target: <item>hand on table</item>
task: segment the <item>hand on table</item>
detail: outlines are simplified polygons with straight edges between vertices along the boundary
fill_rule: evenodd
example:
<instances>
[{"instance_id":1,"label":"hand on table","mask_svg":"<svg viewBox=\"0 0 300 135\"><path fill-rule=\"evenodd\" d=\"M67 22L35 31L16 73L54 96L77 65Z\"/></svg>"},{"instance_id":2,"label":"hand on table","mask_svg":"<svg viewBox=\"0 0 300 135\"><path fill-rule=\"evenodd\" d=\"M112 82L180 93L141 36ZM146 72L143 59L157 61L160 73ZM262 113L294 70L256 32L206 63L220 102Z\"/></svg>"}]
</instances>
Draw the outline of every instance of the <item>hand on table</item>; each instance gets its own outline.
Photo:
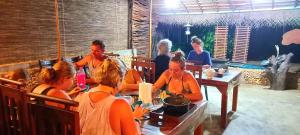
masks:
<instances>
[{"instance_id":1,"label":"hand on table","mask_svg":"<svg viewBox=\"0 0 300 135\"><path fill-rule=\"evenodd\" d=\"M79 92L83 92L82 91L80 87L75 87L75 88L71 90L68 94L71 96L78 94Z\"/></svg>"}]
</instances>

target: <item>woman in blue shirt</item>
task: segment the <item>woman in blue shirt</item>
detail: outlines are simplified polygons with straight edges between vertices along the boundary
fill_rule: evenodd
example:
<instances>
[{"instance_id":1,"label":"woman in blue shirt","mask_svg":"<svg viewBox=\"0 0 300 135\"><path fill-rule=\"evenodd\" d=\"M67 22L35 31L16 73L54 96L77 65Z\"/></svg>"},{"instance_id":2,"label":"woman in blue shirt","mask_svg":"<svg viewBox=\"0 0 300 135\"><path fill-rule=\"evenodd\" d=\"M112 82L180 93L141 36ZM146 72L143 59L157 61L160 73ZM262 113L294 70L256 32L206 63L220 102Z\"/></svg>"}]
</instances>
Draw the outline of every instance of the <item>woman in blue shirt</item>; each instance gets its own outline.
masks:
<instances>
[{"instance_id":1,"label":"woman in blue shirt","mask_svg":"<svg viewBox=\"0 0 300 135\"><path fill-rule=\"evenodd\" d=\"M203 65L203 68L209 68L212 64L210 54L208 51L203 50L203 45L204 45L203 41L196 36L194 36L191 38L191 42L193 49L193 50L189 52L187 59L190 62L194 63L196 65Z\"/></svg>"}]
</instances>

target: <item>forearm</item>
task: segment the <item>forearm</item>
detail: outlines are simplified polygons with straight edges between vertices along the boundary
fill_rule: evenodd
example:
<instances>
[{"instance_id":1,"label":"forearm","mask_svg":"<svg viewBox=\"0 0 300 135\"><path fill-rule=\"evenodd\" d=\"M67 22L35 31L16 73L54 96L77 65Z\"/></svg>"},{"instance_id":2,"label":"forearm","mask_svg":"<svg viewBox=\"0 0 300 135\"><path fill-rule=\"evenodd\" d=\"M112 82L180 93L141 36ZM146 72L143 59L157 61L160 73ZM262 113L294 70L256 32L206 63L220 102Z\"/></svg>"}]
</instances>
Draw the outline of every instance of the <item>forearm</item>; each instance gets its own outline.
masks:
<instances>
[{"instance_id":1,"label":"forearm","mask_svg":"<svg viewBox=\"0 0 300 135\"><path fill-rule=\"evenodd\" d=\"M202 95L199 93L193 93L189 94L183 94L185 97L192 101L198 101L203 99Z\"/></svg>"},{"instance_id":2,"label":"forearm","mask_svg":"<svg viewBox=\"0 0 300 135\"><path fill-rule=\"evenodd\" d=\"M138 90L139 89L139 85L137 84L126 84L128 83L124 84L123 88L121 89L130 90Z\"/></svg>"}]
</instances>

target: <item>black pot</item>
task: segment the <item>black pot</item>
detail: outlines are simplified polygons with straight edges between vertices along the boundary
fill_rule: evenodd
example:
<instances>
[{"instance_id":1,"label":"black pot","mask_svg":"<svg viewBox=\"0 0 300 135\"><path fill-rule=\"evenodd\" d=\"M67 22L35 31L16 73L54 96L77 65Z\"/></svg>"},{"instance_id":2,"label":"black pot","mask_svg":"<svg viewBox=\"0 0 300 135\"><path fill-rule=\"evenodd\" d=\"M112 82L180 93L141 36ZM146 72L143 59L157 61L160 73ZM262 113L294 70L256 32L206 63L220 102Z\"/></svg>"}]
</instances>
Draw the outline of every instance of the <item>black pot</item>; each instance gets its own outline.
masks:
<instances>
[{"instance_id":1,"label":"black pot","mask_svg":"<svg viewBox=\"0 0 300 135\"><path fill-rule=\"evenodd\" d=\"M191 101L187 99L181 94L177 95L175 95L168 97L163 100L164 109L164 113L169 115L178 116L182 115L187 112L188 112L190 103L191 103Z\"/></svg>"}]
</instances>

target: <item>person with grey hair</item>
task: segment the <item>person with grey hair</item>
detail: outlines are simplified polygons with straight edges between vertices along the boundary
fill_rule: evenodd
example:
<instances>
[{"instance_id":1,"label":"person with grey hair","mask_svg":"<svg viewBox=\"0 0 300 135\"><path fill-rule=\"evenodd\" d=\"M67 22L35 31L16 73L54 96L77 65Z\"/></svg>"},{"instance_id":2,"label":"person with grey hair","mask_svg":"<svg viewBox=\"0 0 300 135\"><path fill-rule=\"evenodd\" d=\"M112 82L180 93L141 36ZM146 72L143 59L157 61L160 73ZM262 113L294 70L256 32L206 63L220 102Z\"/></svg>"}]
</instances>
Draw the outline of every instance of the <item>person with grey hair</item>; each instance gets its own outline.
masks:
<instances>
[{"instance_id":1,"label":"person with grey hair","mask_svg":"<svg viewBox=\"0 0 300 135\"><path fill-rule=\"evenodd\" d=\"M167 69L168 69L168 64L170 60L170 53L172 45L172 42L168 39L163 39L159 41L157 45L158 55L155 59L154 61L155 63L155 80L157 80L163 72Z\"/></svg>"}]
</instances>

